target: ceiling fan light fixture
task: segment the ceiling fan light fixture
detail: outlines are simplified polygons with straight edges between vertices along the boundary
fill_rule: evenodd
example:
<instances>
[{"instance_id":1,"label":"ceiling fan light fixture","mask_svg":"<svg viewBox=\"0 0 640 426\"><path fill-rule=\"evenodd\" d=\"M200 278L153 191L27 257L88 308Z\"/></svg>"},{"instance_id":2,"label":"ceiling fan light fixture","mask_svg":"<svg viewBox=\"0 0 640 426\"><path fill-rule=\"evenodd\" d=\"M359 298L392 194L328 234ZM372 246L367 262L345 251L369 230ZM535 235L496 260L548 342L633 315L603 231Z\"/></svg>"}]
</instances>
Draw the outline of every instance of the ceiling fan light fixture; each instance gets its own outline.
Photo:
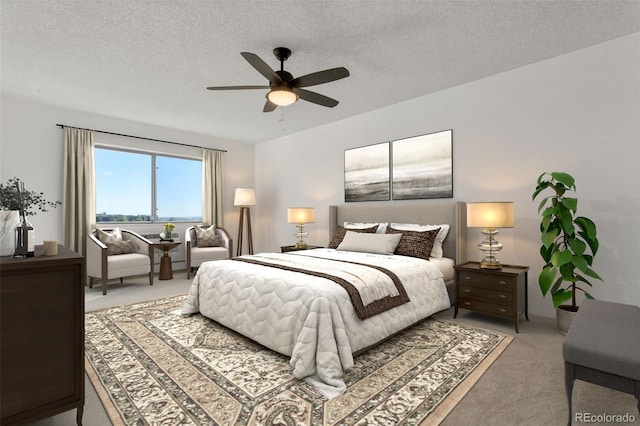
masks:
<instances>
[{"instance_id":1,"label":"ceiling fan light fixture","mask_svg":"<svg viewBox=\"0 0 640 426\"><path fill-rule=\"evenodd\" d=\"M298 95L289 88L285 87L279 87L273 89L267 93L266 98L272 103L279 106L286 106L290 105L294 103L298 100Z\"/></svg>"},{"instance_id":2,"label":"ceiling fan light fixture","mask_svg":"<svg viewBox=\"0 0 640 426\"><path fill-rule=\"evenodd\" d=\"M293 104L299 99L322 106L330 108L337 106L339 102L336 100L305 88L339 80L349 76L349 71L343 67L338 67L315 72L294 78L292 74L284 70L284 63L291 54L291 50L284 47L277 47L272 51L280 63L280 70L275 71L256 54L248 52L240 52L244 59L257 71L268 80L268 85L220 86L207 87L208 90L236 90L259 89L269 89L265 96L267 100L264 105L263 112L268 113L273 111L279 106L287 106Z\"/></svg>"}]
</instances>

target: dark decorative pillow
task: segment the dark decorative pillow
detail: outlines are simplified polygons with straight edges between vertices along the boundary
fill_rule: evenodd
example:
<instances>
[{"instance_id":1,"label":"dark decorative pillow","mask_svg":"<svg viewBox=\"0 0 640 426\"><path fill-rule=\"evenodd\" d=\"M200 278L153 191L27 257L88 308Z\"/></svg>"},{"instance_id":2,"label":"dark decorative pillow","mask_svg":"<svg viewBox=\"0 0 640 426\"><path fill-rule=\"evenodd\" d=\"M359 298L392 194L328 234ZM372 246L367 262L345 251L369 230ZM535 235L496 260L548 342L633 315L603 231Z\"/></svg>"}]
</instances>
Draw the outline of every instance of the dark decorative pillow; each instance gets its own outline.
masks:
<instances>
[{"instance_id":1,"label":"dark decorative pillow","mask_svg":"<svg viewBox=\"0 0 640 426\"><path fill-rule=\"evenodd\" d=\"M197 226L195 227L196 239L196 247L217 247L221 246L221 242L219 237L216 233L216 229L215 225L207 227L201 227Z\"/></svg>"},{"instance_id":2,"label":"dark decorative pillow","mask_svg":"<svg viewBox=\"0 0 640 426\"><path fill-rule=\"evenodd\" d=\"M422 258L428 260L440 228L429 230L422 232L416 231L398 230L388 226L386 233L391 234L395 234L400 233L402 236L394 254Z\"/></svg>"},{"instance_id":3,"label":"dark decorative pillow","mask_svg":"<svg viewBox=\"0 0 640 426\"><path fill-rule=\"evenodd\" d=\"M345 228L341 225L337 225L336 233L334 237L327 247L329 248L336 249L340 244L344 238L346 234L347 230L360 233L375 233L378 227L378 225L368 228Z\"/></svg>"},{"instance_id":4,"label":"dark decorative pillow","mask_svg":"<svg viewBox=\"0 0 640 426\"><path fill-rule=\"evenodd\" d=\"M122 241L117 241L109 243L106 243L107 247L107 251L108 255L116 255L123 254L134 253L135 251L133 244L129 241L125 240L120 240Z\"/></svg>"}]
</instances>

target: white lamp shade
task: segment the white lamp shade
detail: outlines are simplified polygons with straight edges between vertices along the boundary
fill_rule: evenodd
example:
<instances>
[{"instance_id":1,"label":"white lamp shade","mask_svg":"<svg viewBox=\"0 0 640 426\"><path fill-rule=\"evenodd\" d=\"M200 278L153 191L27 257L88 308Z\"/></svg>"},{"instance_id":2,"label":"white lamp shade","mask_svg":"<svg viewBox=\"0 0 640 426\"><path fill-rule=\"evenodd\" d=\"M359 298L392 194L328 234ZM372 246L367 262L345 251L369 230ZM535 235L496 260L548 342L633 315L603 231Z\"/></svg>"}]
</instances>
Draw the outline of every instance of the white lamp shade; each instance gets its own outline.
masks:
<instances>
[{"instance_id":1,"label":"white lamp shade","mask_svg":"<svg viewBox=\"0 0 640 426\"><path fill-rule=\"evenodd\" d=\"M292 104L298 100L298 95L290 89L284 88L278 88L272 90L268 92L266 96L269 101L279 106L286 106Z\"/></svg>"},{"instance_id":2,"label":"white lamp shade","mask_svg":"<svg viewBox=\"0 0 640 426\"><path fill-rule=\"evenodd\" d=\"M235 206L255 206L256 204L255 193L254 189L250 188L236 188L235 192L234 203Z\"/></svg>"},{"instance_id":3,"label":"white lamp shade","mask_svg":"<svg viewBox=\"0 0 640 426\"><path fill-rule=\"evenodd\" d=\"M514 225L514 209L513 202L475 202L471 203L467 203L467 227L490 228L512 228Z\"/></svg>"},{"instance_id":4,"label":"white lamp shade","mask_svg":"<svg viewBox=\"0 0 640 426\"><path fill-rule=\"evenodd\" d=\"M302 207L297 207L295 208L288 208L288 223L303 224L310 223L314 223L315 217L314 208Z\"/></svg>"}]
</instances>

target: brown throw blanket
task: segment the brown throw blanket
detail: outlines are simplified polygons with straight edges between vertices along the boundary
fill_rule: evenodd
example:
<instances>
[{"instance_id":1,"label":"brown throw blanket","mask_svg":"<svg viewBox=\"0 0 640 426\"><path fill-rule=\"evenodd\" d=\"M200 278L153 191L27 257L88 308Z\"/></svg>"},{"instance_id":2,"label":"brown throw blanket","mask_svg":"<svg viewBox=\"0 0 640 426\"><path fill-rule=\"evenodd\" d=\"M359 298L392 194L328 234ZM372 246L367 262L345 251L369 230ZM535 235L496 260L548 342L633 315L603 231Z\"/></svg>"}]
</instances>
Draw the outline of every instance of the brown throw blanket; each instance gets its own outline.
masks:
<instances>
[{"instance_id":1,"label":"brown throw blanket","mask_svg":"<svg viewBox=\"0 0 640 426\"><path fill-rule=\"evenodd\" d=\"M237 257L232 259L233 260L300 273L327 279L332 281L343 287L348 293L350 300L359 319L363 320L403 304L409 302L410 300L400 280L396 274L389 270L380 266L355 262L338 260L333 259L332 261L355 264L375 269L387 275L393 282L399 294L396 296L388 296L365 305L357 288L343 278L326 273L299 267L293 267L250 258Z\"/></svg>"}]
</instances>

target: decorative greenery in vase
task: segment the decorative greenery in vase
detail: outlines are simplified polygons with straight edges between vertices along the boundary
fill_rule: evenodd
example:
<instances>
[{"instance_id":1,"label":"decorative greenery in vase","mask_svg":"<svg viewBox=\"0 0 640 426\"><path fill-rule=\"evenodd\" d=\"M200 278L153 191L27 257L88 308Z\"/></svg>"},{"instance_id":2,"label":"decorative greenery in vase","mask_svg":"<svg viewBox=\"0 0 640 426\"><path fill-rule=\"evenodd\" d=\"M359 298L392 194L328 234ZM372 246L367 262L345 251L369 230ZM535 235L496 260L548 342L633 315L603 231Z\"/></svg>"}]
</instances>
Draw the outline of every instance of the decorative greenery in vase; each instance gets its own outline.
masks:
<instances>
[{"instance_id":1,"label":"decorative greenery in vase","mask_svg":"<svg viewBox=\"0 0 640 426\"><path fill-rule=\"evenodd\" d=\"M540 252L545 264L539 276L539 283L543 296L551 292L554 307L558 307L571 301L568 310L575 312L579 309L576 302L576 291L582 291L586 298L593 299L591 295L581 287L580 283L592 286L587 277L603 280L591 267L599 246L595 223L586 217L577 216L578 198L567 196L567 191L576 191L575 180L571 175L561 172L545 173L539 176L536 188L532 195L532 201L545 190L551 190L551 195L544 197L539 205L538 210L542 217L540 227L542 244ZM568 283L563 288L563 283Z\"/></svg>"},{"instance_id":2,"label":"decorative greenery in vase","mask_svg":"<svg viewBox=\"0 0 640 426\"><path fill-rule=\"evenodd\" d=\"M24 183L14 176L8 180L6 184L0 184L0 210L17 210L21 212L21 215L27 216L31 216L35 215L37 211L46 212L53 208L55 208L62 203L58 201L53 202L45 200L43 192L37 192L24 189Z\"/></svg>"}]
</instances>

